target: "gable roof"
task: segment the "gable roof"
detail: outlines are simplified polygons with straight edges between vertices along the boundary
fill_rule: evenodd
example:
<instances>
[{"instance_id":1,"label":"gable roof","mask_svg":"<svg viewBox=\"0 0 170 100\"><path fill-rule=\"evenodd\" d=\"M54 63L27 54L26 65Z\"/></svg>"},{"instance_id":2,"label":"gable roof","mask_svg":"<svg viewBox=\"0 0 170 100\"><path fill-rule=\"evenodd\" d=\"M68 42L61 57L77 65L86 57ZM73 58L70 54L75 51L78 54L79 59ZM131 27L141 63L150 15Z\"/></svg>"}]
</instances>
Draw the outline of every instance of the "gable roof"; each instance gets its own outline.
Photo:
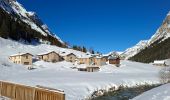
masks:
<instances>
[{"instance_id":1,"label":"gable roof","mask_svg":"<svg viewBox=\"0 0 170 100\"><path fill-rule=\"evenodd\" d=\"M55 53L59 55L57 52L53 51L48 51L50 52L46 52L38 54L37 56L41 56L50 54L51 53Z\"/></svg>"},{"instance_id":2,"label":"gable roof","mask_svg":"<svg viewBox=\"0 0 170 100\"><path fill-rule=\"evenodd\" d=\"M82 64L76 67L79 68L85 68L83 69L87 68L87 65L86 64Z\"/></svg>"},{"instance_id":3,"label":"gable roof","mask_svg":"<svg viewBox=\"0 0 170 100\"><path fill-rule=\"evenodd\" d=\"M93 58L93 56L91 55L82 55L77 58Z\"/></svg>"},{"instance_id":4,"label":"gable roof","mask_svg":"<svg viewBox=\"0 0 170 100\"><path fill-rule=\"evenodd\" d=\"M116 56L115 56L109 56L108 59L111 60L115 60L120 58Z\"/></svg>"},{"instance_id":5,"label":"gable roof","mask_svg":"<svg viewBox=\"0 0 170 100\"><path fill-rule=\"evenodd\" d=\"M10 57L18 56L22 56L27 54L33 56L31 53L20 53L12 55Z\"/></svg>"},{"instance_id":6,"label":"gable roof","mask_svg":"<svg viewBox=\"0 0 170 100\"><path fill-rule=\"evenodd\" d=\"M66 53L65 51L64 53L60 53L60 55L64 57L65 56L74 55L77 56L73 53L66 52L68 53Z\"/></svg>"},{"instance_id":7,"label":"gable roof","mask_svg":"<svg viewBox=\"0 0 170 100\"><path fill-rule=\"evenodd\" d=\"M94 66L90 65L92 66L87 66L87 68L99 68L99 66L92 65Z\"/></svg>"},{"instance_id":8,"label":"gable roof","mask_svg":"<svg viewBox=\"0 0 170 100\"><path fill-rule=\"evenodd\" d=\"M72 55L77 56L73 53L69 53L71 54L67 54L66 56Z\"/></svg>"}]
</instances>

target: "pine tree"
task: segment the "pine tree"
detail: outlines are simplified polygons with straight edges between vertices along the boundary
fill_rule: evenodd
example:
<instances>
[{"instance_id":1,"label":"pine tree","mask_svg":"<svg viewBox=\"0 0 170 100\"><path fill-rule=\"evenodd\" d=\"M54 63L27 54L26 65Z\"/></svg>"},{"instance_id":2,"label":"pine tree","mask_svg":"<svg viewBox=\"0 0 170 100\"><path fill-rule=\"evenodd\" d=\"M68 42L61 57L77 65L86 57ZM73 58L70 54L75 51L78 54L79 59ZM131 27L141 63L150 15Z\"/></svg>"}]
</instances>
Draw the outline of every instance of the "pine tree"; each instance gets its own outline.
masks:
<instances>
[{"instance_id":1,"label":"pine tree","mask_svg":"<svg viewBox=\"0 0 170 100\"><path fill-rule=\"evenodd\" d=\"M86 53L87 51L87 50L83 45L82 51Z\"/></svg>"},{"instance_id":2,"label":"pine tree","mask_svg":"<svg viewBox=\"0 0 170 100\"><path fill-rule=\"evenodd\" d=\"M77 46L75 45L73 45L72 49L77 50Z\"/></svg>"},{"instance_id":3,"label":"pine tree","mask_svg":"<svg viewBox=\"0 0 170 100\"><path fill-rule=\"evenodd\" d=\"M94 54L95 54L94 50L93 49L91 53Z\"/></svg>"},{"instance_id":4,"label":"pine tree","mask_svg":"<svg viewBox=\"0 0 170 100\"><path fill-rule=\"evenodd\" d=\"M6 24L5 25L5 21L2 21L2 23L0 27L0 36L4 38L7 38L8 36L8 32L9 34L8 29L8 28Z\"/></svg>"}]
</instances>

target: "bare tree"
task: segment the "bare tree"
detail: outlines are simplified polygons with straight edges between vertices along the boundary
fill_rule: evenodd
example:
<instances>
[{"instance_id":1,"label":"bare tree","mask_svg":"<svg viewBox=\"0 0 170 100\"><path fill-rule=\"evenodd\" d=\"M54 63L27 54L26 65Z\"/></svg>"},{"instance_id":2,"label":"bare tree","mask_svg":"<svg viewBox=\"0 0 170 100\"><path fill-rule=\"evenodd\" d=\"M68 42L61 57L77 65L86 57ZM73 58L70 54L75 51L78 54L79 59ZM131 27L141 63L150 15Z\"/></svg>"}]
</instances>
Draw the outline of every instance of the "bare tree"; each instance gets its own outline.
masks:
<instances>
[{"instance_id":1,"label":"bare tree","mask_svg":"<svg viewBox=\"0 0 170 100\"><path fill-rule=\"evenodd\" d=\"M161 69L159 73L160 81L161 83L165 84L166 83L170 83L170 67L167 67L163 68L162 71Z\"/></svg>"}]
</instances>

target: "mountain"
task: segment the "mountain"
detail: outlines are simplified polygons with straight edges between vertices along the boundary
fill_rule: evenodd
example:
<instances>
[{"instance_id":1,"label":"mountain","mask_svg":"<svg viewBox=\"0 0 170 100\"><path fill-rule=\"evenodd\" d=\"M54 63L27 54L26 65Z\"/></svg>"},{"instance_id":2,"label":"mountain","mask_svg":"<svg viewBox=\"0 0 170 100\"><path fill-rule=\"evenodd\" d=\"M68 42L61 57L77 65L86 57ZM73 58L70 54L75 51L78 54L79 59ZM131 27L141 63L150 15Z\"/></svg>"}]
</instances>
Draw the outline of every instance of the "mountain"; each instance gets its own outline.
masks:
<instances>
[{"instance_id":1,"label":"mountain","mask_svg":"<svg viewBox=\"0 0 170 100\"><path fill-rule=\"evenodd\" d=\"M126 58L124 59L129 59L131 57L135 55L145 48L147 45L148 41L146 40L142 40L134 46L125 50L121 55L122 56Z\"/></svg>"},{"instance_id":2,"label":"mountain","mask_svg":"<svg viewBox=\"0 0 170 100\"><path fill-rule=\"evenodd\" d=\"M150 38L152 39L149 39L148 44L149 46L158 41L161 42L169 38L170 36L170 12L169 12L166 17L162 24L158 29L155 34Z\"/></svg>"},{"instance_id":3,"label":"mountain","mask_svg":"<svg viewBox=\"0 0 170 100\"><path fill-rule=\"evenodd\" d=\"M103 56L119 56L124 52L117 51L113 51L106 54L103 54Z\"/></svg>"},{"instance_id":4,"label":"mountain","mask_svg":"<svg viewBox=\"0 0 170 100\"><path fill-rule=\"evenodd\" d=\"M45 24L43 22L38 16L35 12L30 12L25 9L22 5L15 0L0 0L0 37L6 38L10 38L14 40L21 40L21 39L26 41L29 42L35 41L44 42L48 43L52 45L56 45L62 47L66 47L65 43L62 40L49 30L48 26Z\"/></svg>"},{"instance_id":5,"label":"mountain","mask_svg":"<svg viewBox=\"0 0 170 100\"><path fill-rule=\"evenodd\" d=\"M145 43L143 48L142 45L140 48L142 47L142 49L140 49L137 51L139 52L134 55L133 54L135 52L133 52L127 55L130 56L128 55L133 55L128 59L135 61L147 63L153 62L155 60L161 60L170 58L170 13L168 13L165 19L162 24L158 29L154 35L148 40L146 44ZM134 48L133 46L132 50Z\"/></svg>"}]
</instances>

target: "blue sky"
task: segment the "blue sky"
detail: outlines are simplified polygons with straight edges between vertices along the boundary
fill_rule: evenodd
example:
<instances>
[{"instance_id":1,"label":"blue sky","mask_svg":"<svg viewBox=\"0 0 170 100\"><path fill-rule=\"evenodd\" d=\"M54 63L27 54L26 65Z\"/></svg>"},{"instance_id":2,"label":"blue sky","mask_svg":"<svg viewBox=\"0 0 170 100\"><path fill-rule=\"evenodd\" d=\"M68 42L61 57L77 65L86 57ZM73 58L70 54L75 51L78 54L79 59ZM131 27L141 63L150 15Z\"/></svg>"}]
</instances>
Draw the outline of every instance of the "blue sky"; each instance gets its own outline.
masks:
<instances>
[{"instance_id":1,"label":"blue sky","mask_svg":"<svg viewBox=\"0 0 170 100\"><path fill-rule=\"evenodd\" d=\"M105 53L112 51L122 51L129 47L135 45L138 41L148 39L154 34L157 29L161 24L166 15L170 10L170 0L18 0L26 9L31 11L35 11L44 22L48 25L51 30L55 33L63 40L70 43L70 44L83 45L89 48L93 48L98 51Z\"/></svg>"}]
</instances>

